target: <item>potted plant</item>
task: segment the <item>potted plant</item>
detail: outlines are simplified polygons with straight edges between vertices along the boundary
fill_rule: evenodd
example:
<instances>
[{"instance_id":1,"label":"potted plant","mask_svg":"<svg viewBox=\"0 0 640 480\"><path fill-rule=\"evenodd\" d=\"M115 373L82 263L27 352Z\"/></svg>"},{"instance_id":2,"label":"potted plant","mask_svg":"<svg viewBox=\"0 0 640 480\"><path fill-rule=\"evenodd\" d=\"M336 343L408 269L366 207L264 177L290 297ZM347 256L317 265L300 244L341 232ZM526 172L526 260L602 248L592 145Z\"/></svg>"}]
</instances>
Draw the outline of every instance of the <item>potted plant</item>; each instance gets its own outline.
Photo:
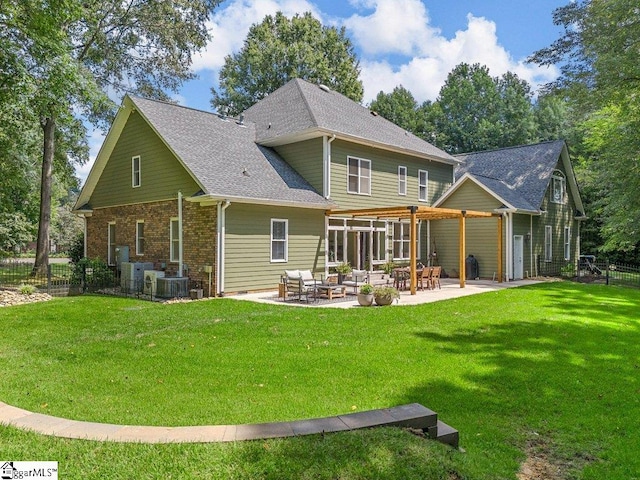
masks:
<instances>
[{"instance_id":1,"label":"potted plant","mask_svg":"<svg viewBox=\"0 0 640 480\"><path fill-rule=\"evenodd\" d=\"M390 275L395 267L395 264L390 260L389 260L382 265L382 269L385 274Z\"/></svg>"},{"instance_id":2,"label":"potted plant","mask_svg":"<svg viewBox=\"0 0 640 480\"><path fill-rule=\"evenodd\" d=\"M362 285L359 290L357 297L358 303L362 306L369 306L373 305L374 297L373 293L374 289L372 285L367 283Z\"/></svg>"},{"instance_id":3,"label":"potted plant","mask_svg":"<svg viewBox=\"0 0 640 480\"><path fill-rule=\"evenodd\" d=\"M340 262L335 268L335 269L338 274L338 284L342 284L345 275L346 275L352 272L352 268L349 262Z\"/></svg>"},{"instance_id":4,"label":"potted plant","mask_svg":"<svg viewBox=\"0 0 640 480\"><path fill-rule=\"evenodd\" d=\"M382 306L387 305L391 305L394 299L399 299L400 297L398 290L394 287L390 286L381 286L375 288L373 292L374 297L376 304Z\"/></svg>"}]
</instances>

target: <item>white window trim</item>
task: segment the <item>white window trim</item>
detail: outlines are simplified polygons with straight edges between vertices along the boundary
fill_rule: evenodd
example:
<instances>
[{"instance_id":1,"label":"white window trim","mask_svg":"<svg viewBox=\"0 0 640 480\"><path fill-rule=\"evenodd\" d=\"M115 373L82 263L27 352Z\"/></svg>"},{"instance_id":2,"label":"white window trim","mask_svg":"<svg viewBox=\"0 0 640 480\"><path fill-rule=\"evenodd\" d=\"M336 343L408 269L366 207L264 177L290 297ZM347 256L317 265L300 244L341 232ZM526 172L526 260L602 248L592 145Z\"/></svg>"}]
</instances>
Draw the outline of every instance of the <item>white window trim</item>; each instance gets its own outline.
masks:
<instances>
[{"instance_id":1,"label":"white window trim","mask_svg":"<svg viewBox=\"0 0 640 480\"><path fill-rule=\"evenodd\" d=\"M284 219L272 218L270 225L270 263L284 263L288 262L288 219ZM274 239L273 234L273 228L275 222L284 223L285 235L285 239ZM283 242L284 244L284 259L274 259L273 245L274 241Z\"/></svg>"},{"instance_id":2,"label":"white window trim","mask_svg":"<svg viewBox=\"0 0 640 480\"><path fill-rule=\"evenodd\" d=\"M411 244L410 236L408 240L405 240L403 235L405 232L405 228L410 230L411 226L410 223L404 222L392 222L392 235L391 240L392 244L391 255L394 261L395 260L401 261L410 260ZM405 243L409 245L409 256L405 257L401 256L399 257L395 257L395 248L396 244L400 244L399 252L402 256L404 250L404 245ZM395 230L397 225L401 225L402 230L400 236L398 240L396 240L395 235Z\"/></svg>"},{"instance_id":3,"label":"white window trim","mask_svg":"<svg viewBox=\"0 0 640 480\"><path fill-rule=\"evenodd\" d=\"M372 196L372 164L371 160L361 158L357 157L349 156L347 158L347 193L352 194L367 196ZM351 176L349 166L349 162L352 160L356 160L358 163L358 172L357 176L358 180L358 191L354 191L350 190L350 184L349 180ZM368 187L369 192L361 193L361 184L363 179L362 172L362 166L363 162L369 163L368 164L369 177L365 177L363 178L368 178Z\"/></svg>"},{"instance_id":4,"label":"white window trim","mask_svg":"<svg viewBox=\"0 0 640 480\"><path fill-rule=\"evenodd\" d=\"M398 166L398 195L403 196L407 195L407 166Z\"/></svg>"},{"instance_id":5,"label":"white window trim","mask_svg":"<svg viewBox=\"0 0 640 480\"><path fill-rule=\"evenodd\" d=\"M569 260L571 259L571 227L569 226L565 226L564 229L564 259L568 261Z\"/></svg>"},{"instance_id":6,"label":"white window trim","mask_svg":"<svg viewBox=\"0 0 640 480\"><path fill-rule=\"evenodd\" d=\"M564 174L560 170L555 170L552 175L551 188L551 203L562 204L566 203L565 199L566 187L566 179ZM559 182L560 190L560 200L556 200L554 193L556 189L556 182Z\"/></svg>"},{"instance_id":7,"label":"white window trim","mask_svg":"<svg viewBox=\"0 0 640 480\"><path fill-rule=\"evenodd\" d=\"M111 227L116 225L116 221L108 222L108 230L107 234L108 238L108 242L107 261L108 265L112 266L116 264L116 258L112 258L112 244L114 247L114 257L115 255L115 238L111 238Z\"/></svg>"},{"instance_id":8,"label":"white window trim","mask_svg":"<svg viewBox=\"0 0 640 480\"><path fill-rule=\"evenodd\" d=\"M179 217L171 217L170 219L169 244L170 262L175 263L179 262L179 250L180 246L179 227ZM174 241L174 233L176 233L177 239L177 252L175 252L178 256L173 256L174 251L173 247ZM176 232L174 232L174 221L176 225Z\"/></svg>"},{"instance_id":9,"label":"white window trim","mask_svg":"<svg viewBox=\"0 0 640 480\"><path fill-rule=\"evenodd\" d=\"M133 156L132 159L131 163L132 173L132 188L137 188L141 186L141 158L138 154L138 156ZM138 164L137 173L137 185L136 182L136 167L135 169L136 159Z\"/></svg>"},{"instance_id":10,"label":"white window trim","mask_svg":"<svg viewBox=\"0 0 640 480\"><path fill-rule=\"evenodd\" d=\"M552 233L553 233L551 225L545 225L544 249L544 258L545 262L551 262L553 258L553 238Z\"/></svg>"},{"instance_id":11,"label":"white window trim","mask_svg":"<svg viewBox=\"0 0 640 480\"><path fill-rule=\"evenodd\" d=\"M135 235L136 241L136 255L141 256L143 256L145 248L144 247L144 242L145 236L140 237L139 235L140 231L139 230L139 226L140 224L144 225L144 221L145 220L137 220L136 223L136 231ZM140 243L141 239L143 243L142 247L142 251L140 251Z\"/></svg>"},{"instance_id":12,"label":"white window trim","mask_svg":"<svg viewBox=\"0 0 640 480\"><path fill-rule=\"evenodd\" d=\"M428 202L429 195L428 188L428 181L429 183L428 175L428 171L426 170L418 170L418 200L422 202ZM421 174L424 173L425 175L425 182L423 185L421 182ZM424 186L424 190L425 194L424 198L421 198L421 190Z\"/></svg>"}]
</instances>

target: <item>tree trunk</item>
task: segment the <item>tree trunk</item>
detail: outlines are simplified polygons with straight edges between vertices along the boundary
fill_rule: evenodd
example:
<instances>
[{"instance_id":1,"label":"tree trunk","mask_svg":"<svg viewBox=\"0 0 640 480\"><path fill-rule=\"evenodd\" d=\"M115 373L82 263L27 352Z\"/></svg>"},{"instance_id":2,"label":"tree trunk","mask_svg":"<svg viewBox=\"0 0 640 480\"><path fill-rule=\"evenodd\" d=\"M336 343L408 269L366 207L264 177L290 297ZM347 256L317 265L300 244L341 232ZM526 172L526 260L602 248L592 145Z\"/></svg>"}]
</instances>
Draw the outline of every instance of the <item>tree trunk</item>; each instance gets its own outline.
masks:
<instances>
[{"instance_id":1,"label":"tree trunk","mask_svg":"<svg viewBox=\"0 0 640 480\"><path fill-rule=\"evenodd\" d=\"M49 260L49 236L51 216L51 204L53 165L55 147L55 119L50 117L43 120L42 125L44 133L44 142L41 183L40 202L40 210L38 234L36 250L36 257L32 274L42 273L46 272Z\"/></svg>"}]
</instances>

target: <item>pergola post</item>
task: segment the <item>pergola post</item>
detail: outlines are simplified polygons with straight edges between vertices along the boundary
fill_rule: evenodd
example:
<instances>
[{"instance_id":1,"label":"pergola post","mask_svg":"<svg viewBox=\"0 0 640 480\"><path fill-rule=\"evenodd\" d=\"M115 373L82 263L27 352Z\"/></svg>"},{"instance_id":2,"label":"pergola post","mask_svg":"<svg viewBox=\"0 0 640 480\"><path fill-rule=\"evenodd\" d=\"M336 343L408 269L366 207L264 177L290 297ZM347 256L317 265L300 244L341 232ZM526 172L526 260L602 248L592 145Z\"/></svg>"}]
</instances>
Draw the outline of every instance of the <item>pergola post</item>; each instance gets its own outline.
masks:
<instances>
[{"instance_id":1,"label":"pergola post","mask_svg":"<svg viewBox=\"0 0 640 480\"><path fill-rule=\"evenodd\" d=\"M462 210L459 219L459 265L460 288L465 288L466 272L465 258L466 248L466 211Z\"/></svg>"},{"instance_id":2,"label":"pergola post","mask_svg":"<svg viewBox=\"0 0 640 480\"><path fill-rule=\"evenodd\" d=\"M498 236L497 240L498 252L497 258L498 262L498 282L501 283L503 282L503 237L502 233L503 225L503 219L502 215L497 216L498 222L498 228L497 230Z\"/></svg>"},{"instance_id":3,"label":"pergola post","mask_svg":"<svg viewBox=\"0 0 640 480\"><path fill-rule=\"evenodd\" d=\"M417 218L416 214L417 210L417 206L409 206L410 214L410 283L410 291L411 295L416 295L417 285Z\"/></svg>"}]
</instances>

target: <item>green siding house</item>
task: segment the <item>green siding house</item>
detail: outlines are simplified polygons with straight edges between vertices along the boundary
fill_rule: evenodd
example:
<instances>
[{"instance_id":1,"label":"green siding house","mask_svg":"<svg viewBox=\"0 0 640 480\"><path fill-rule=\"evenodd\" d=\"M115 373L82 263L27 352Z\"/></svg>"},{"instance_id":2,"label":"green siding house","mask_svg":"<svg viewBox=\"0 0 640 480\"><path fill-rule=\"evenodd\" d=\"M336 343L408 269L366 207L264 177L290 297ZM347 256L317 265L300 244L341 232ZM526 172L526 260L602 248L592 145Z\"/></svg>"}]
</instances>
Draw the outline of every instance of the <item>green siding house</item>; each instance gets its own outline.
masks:
<instances>
[{"instance_id":1,"label":"green siding house","mask_svg":"<svg viewBox=\"0 0 640 480\"><path fill-rule=\"evenodd\" d=\"M457 156L462 162L456 170L456 182L434 205L441 207L477 210L503 214L503 256L499 260L491 242L496 237L495 224L471 219L467 224L467 254L473 254L479 264L479 277L493 278L498 270L498 262L502 262L505 279L509 280L548 274L558 274L562 268L575 264L580 254L580 223L586 218L565 141L553 141L537 144L464 154ZM430 246L445 269L455 273L459 260L459 253L455 243L457 232L451 221L434 222L430 232Z\"/></svg>"},{"instance_id":2,"label":"green siding house","mask_svg":"<svg viewBox=\"0 0 640 480\"><path fill-rule=\"evenodd\" d=\"M430 206L454 184L454 168L464 160L451 156L329 88L294 79L243 113L238 119L163 102L126 96L77 201L75 211L85 218L85 255L102 258L117 269L122 261L149 262L168 276L186 276L201 283L207 295L274 289L285 269L310 269L319 274L328 274L340 261L348 261L355 267L373 270L388 260L408 260L408 225L405 220L359 219L326 213L342 209L420 205ZM427 250L427 236L421 235L421 251ZM425 222L419 231L429 232Z\"/></svg>"}]
</instances>

